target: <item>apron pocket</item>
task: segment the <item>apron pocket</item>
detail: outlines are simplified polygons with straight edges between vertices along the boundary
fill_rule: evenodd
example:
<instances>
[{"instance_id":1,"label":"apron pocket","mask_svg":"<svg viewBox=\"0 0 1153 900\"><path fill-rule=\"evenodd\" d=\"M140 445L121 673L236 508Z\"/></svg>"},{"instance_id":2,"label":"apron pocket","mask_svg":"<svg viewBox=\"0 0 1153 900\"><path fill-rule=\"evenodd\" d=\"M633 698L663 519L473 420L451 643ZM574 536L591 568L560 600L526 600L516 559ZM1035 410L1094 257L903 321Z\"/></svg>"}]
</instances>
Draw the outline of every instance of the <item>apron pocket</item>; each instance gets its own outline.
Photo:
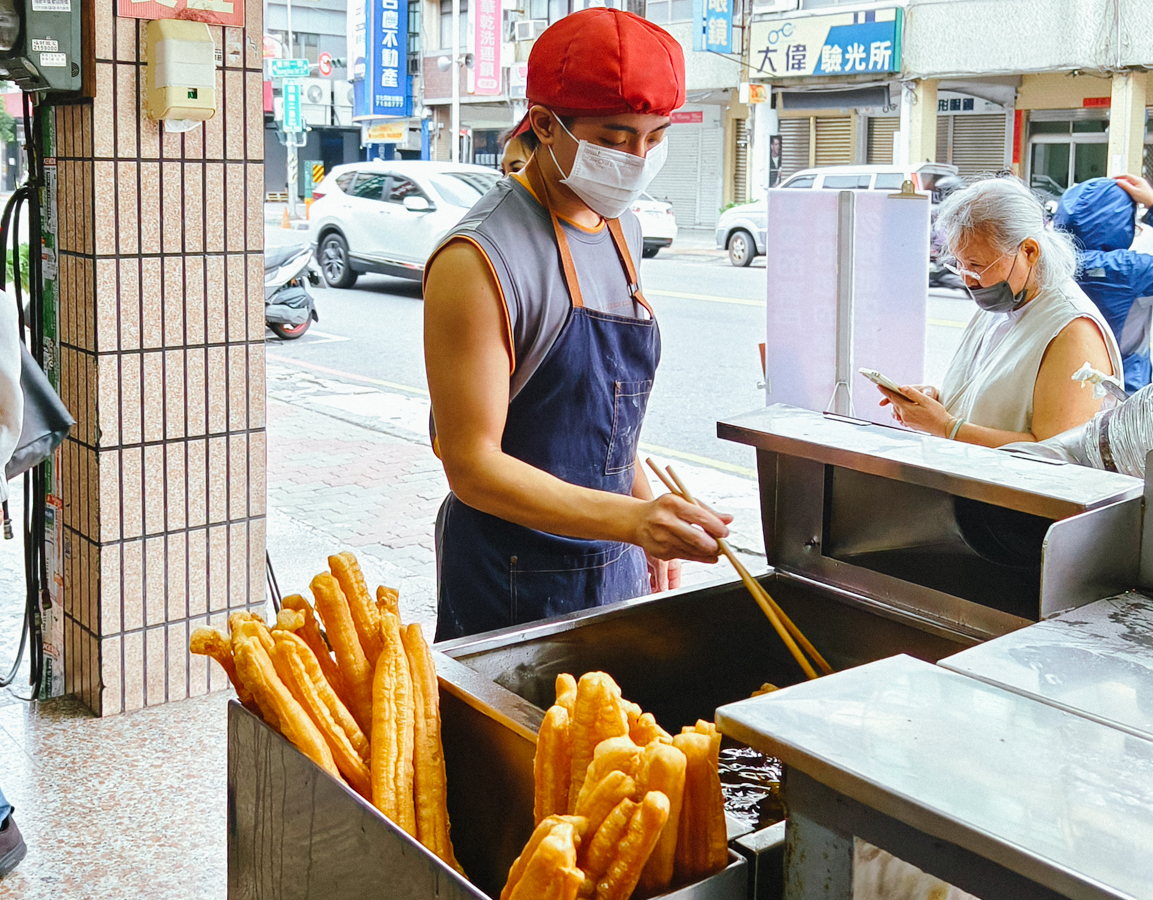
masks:
<instances>
[{"instance_id":1,"label":"apron pocket","mask_svg":"<svg viewBox=\"0 0 1153 900\"><path fill-rule=\"evenodd\" d=\"M614 403L613 422L605 469L606 476L628 472L635 464L640 432L653 382L647 380L636 382L616 381L614 385Z\"/></svg>"},{"instance_id":2,"label":"apron pocket","mask_svg":"<svg viewBox=\"0 0 1153 900\"><path fill-rule=\"evenodd\" d=\"M520 554L510 557L509 574L511 613L513 623L518 625L598 606L615 593L612 589L619 565L631 546L627 544L600 544L600 549L573 553L538 553Z\"/></svg>"}]
</instances>

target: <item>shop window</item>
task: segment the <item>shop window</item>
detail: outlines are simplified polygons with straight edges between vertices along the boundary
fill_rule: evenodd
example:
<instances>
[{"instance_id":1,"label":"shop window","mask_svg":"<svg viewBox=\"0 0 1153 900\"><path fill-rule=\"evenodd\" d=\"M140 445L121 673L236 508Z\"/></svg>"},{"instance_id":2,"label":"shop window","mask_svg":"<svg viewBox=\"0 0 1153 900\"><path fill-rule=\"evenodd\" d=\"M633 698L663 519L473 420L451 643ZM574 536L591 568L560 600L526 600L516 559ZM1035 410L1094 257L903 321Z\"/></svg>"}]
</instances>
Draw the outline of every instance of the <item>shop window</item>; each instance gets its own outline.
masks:
<instances>
[{"instance_id":1,"label":"shop window","mask_svg":"<svg viewBox=\"0 0 1153 900\"><path fill-rule=\"evenodd\" d=\"M1086 144L1082 143L1075 145L1074 173L1073 180L1075 184L1094 178L1106 176L1107 144L1103 143Z\"/></svg>"},{"instance_id":2,"label":"shop window","mask_svg":"<svg viewBox=\"0 0 1153 900\"><path fill-rule=\"evenodd\" d=\"M1109 124L1108 120L1090 120L1086 121L1075 121L1071 124L1073 133L1107 133Z\"/></svg>"},{"instance_id":3,"label":"shop window","mask_svg":"<svg viewBox=\"0 0 1153 900\"><path fill-rule=\"evenodd\" d=\"M646 4L646 17L651 21L657 24L664 25L681 22L688 22L692 20L692 12L693 0L650 0Z\"/></svg>"},{"instance_id":4,"label":"shop window","mask_svg":"<svg viewBox=\"0 0 1153 900\"><path fill-rule=\"evenodd\" d=\"M1030 136L1042 134L1070 134L1070 121L1035 121L1030 123Z\"/></svg>"},{"instance_id":5,"label":"shop window","mask_svg":"<svg viewBox=\"0 0 1153 900\"><path fill-rule=\"evenodd\" d=\"M440 0L440 49L451 49L452 33L452 0ZM468 0L460 0L459 7L459 47L462 54L467 46L467 22Z\"/></svg>"},{"instance_id":6,"label":"shop window","mask_svg":"<svg viewBox=\"0 0 1153 900\"><path fill-rule=\"evenodd\" d=\"M1071 145L1064 143L1037 143L1032 146L1030 186L1035 190L1050 194L1060 195L1069 185L1068 180Z\"/></svg>"}]
</instances>

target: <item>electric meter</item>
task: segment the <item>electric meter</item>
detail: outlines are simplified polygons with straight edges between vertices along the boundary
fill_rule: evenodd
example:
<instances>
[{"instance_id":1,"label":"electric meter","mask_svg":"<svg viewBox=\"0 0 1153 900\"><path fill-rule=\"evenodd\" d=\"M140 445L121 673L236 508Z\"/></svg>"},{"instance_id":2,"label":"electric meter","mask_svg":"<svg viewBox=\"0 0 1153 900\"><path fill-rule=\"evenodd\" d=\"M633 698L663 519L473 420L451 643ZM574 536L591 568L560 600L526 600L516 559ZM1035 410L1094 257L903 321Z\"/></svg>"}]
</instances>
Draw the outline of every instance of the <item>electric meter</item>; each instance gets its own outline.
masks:
<instances>
[{"instance_id":1,"label":"electric meter","mask_svg":"<svg viewBox=\"0 0 1153 900\"><path fill-rule=\"evenodd\" d=\"M0 0L0 72L26 92L78 92L82 86L81 57L81 0Z\"/></svg>"}]
</instances>

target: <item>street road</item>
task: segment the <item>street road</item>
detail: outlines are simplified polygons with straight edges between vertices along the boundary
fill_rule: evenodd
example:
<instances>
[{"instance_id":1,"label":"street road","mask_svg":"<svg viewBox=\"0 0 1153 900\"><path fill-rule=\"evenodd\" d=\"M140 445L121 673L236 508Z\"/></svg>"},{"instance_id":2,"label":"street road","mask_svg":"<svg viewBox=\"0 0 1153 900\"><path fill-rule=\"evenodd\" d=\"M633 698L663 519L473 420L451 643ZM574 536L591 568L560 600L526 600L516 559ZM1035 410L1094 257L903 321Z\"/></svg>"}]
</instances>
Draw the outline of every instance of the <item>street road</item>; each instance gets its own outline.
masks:
<instances>
[{"instance_id":1,"label":"street road","mask_svg":"<svg viewBox=\"0 0 1153 900\"><path fill-rule=\"evenodd\" d=\"M642 436L644 449L752 478L755 463L752 449L716 438L716 420L764 405L758 345L765 337L765 271L763 258L746 269L735 269L718 253L698 245L642 262L642 285L661 326L663 353ZM367 274L350 290L320 289L314 292L320 320L301 340L283 343L269 333L269 364L293 363L330 377L369 379L380 388L417 398L427 395L422 345L422 304L420 283ZM934 291L930 297L926 381L938 385L974 307L959 291ZM303 239L303 233L270 228L268 244Z\"/></svg>"}]
</instances>

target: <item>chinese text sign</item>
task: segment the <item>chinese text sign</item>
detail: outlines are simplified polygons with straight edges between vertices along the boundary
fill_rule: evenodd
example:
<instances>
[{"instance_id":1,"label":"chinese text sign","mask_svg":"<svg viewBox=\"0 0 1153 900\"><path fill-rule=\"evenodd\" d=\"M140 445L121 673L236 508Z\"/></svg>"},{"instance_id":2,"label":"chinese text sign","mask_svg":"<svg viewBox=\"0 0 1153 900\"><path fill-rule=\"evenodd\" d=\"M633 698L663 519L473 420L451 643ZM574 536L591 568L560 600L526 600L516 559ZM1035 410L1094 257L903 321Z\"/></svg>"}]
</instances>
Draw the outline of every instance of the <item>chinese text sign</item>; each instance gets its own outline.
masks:
<instances>
[{"instance_id":1,"label":"chinese text sign","mask_svg":"<svg viewBox=\"0 0 1153 900\"><path fill-rule=\"evenodd\" d=\"M900 70L900 50L902 10L893 8L758 22L752 24L750 65L756 76L771 78L896 72Z\"/></svg>"},{"instance_id":2,"label":"chinese text sign","mask_svg":"<svg viewBox=\"0 0 1153 900\"><path fill-rule=\"evenodd\" d=\"M365 14L365 78L354 84L354 117L359 118L392 117L408 117L413 112L407 65L408 21L407 0L367 0Z\"/></svg>"}]
</instances>

